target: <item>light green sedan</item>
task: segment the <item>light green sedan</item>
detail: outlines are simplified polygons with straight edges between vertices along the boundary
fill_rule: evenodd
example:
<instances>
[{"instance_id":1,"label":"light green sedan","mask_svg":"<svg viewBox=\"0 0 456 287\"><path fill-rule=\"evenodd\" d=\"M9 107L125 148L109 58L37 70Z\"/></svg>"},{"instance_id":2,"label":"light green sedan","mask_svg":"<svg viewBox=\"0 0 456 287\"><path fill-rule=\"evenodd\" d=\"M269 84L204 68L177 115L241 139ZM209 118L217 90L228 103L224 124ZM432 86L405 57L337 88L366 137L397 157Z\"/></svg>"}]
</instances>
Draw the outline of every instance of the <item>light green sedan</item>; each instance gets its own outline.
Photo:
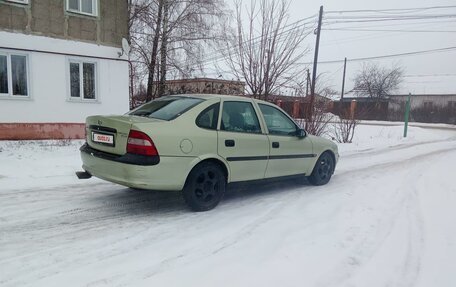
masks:
<instances>
[{"instance_id":1,"label":"light green sedan","mask_svg":"<svg viewBox=\"0 0 456 287\"><path fill-rule=\"evenodd\" d=\"M124 115L108 116L89 116L86 121L87 142L80 148L84 172L77 172L79 178L88 178L93 176L132 188L156 190L182 190L184 199L191 209L198 211L205 211L214 208L223 197L227 184L234 183L293 176L302 177L306 176L313 185L323 185L329 181L333 173L339 156L336 144L326 139L309 135L302 129L280 108L270 103L245 97L213 95L183 95L163 97L147 103Z\"/></svg>"}]
</instances>

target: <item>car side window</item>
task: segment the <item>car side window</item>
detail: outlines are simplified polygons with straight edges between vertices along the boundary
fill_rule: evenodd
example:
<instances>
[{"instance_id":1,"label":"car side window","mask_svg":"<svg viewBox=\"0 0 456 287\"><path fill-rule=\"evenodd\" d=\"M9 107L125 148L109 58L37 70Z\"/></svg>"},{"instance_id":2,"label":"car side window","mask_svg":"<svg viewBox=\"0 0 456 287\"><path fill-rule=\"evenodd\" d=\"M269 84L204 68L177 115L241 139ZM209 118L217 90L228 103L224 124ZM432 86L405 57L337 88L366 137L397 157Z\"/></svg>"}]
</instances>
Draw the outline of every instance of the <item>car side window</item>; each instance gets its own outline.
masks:
<instances>
[{"instance_id":1,"label":"car side window","mask_svg":"<svg viewBox=\"0 0 456 287\"><path fill-rule=\"evenodd\" d=\"M283 112L276 108L268 105L263 104L259 104L260 109L262 113L269 131L269 134L278 135L288 135L292 136L296 135L297 128L295 123L287 116Z\"/></svg>"},{"instance_id":2,"label":"car side window","mask_svg":"<svg viewBox=\"0 0 456 287\"><path fill-rule=\"evenodd\" d=\"M223 108L221 124L221 130L237 132L252 133L261 133L261 129L258 118L252 104L248 102L224 101Z\"/></svg>"},{"instance_id":3,"label":"car side window","mask_svg":"<svg viewBox=\"0 0 456 287\"><path fill-rule=\"evenodd\" d=\"M216 130L218 121L220 104L218 103L217 103L210 106L201 112L196 119L196 125L199 127L207 129Z\"/></svg>"}]
</instances>

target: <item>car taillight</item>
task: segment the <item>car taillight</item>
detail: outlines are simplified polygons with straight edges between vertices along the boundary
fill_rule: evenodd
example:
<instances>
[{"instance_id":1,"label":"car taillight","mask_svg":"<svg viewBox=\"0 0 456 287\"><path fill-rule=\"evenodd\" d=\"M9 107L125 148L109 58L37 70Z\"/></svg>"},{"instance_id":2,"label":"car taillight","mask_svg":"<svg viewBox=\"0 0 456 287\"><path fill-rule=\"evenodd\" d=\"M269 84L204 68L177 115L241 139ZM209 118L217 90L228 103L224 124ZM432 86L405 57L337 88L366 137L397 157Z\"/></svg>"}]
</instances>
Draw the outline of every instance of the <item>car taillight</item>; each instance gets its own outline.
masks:
<instances>
[{"instance_id":1,"label":"car taillight","mask_svg":"<svg viewBox=\"0 0 456 287\"><path fill-rule=\"evenodd\" d=\"M154 156L158 155L158 152L153 142L150 138L149 136L142 132L134 130L131 130L128 137L127 144L127 152L129 153L150 156Z\"/></svg>"}]
</instances>

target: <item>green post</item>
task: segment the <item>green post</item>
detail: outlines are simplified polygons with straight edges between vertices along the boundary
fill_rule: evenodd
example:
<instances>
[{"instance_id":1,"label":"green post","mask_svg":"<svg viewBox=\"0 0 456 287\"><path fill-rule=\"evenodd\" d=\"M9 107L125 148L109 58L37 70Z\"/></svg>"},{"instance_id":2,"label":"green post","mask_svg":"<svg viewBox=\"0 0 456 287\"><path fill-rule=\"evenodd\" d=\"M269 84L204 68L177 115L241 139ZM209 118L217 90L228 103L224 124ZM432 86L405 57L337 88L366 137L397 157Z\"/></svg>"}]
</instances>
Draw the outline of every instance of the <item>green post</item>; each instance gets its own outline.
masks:
<instances>
[{"instance_id":1,"label":"green post","mask_svg":"<svg viewBox=\"0 0 456 287\"><path fill-rule=\"evenodd\" d=\"M409 93L408 99L407 100L405 109L404 130L404 137L407 137L407 133L409 117L410 109L411 94Z\"/></svg>"}]
</instances>

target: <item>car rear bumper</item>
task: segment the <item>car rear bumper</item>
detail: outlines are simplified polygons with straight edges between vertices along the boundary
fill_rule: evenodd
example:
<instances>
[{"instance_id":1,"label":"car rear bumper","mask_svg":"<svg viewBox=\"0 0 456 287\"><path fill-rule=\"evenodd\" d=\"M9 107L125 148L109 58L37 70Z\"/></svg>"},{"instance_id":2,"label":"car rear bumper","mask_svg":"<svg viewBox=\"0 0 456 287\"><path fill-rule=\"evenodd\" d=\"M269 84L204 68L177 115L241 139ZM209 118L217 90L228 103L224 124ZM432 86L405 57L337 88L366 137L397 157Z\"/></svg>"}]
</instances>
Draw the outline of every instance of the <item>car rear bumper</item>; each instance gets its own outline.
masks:
<instances>
[{"instance_id":1,"label":"car rear bumper","mask_svg":"<svg viewBox=\"0 0 456 287\"><path fill-rule=\"evenodd\" d=\"M191 168L198 159L193 157L170 157L162 156L157 164L151 165L138 164L131 162L125 162L119 160L120 156L112 155L100 152L91 148L84 147L85 145L81 149L81 157L83 164L82 168L92 175L101 179L129 187L144 189L159 190L182 190L187 176Z\"/></svg>"},{"instance_id":2,"label":"car rear bumper","mask_svg":"<svg viewBox=\"0 0 456 287\"><path fill-rule=\"evenodd\" d=\"M156 165L160 162L160 158L158 155L154 156L146 156L127 153L123 155L117 155L104 152L95 149L90 147L86 142L80 149L80 151L94 156L99 158L117 162L121 163L137 165L146 166Z\"/></svg>"}]
</instances>

